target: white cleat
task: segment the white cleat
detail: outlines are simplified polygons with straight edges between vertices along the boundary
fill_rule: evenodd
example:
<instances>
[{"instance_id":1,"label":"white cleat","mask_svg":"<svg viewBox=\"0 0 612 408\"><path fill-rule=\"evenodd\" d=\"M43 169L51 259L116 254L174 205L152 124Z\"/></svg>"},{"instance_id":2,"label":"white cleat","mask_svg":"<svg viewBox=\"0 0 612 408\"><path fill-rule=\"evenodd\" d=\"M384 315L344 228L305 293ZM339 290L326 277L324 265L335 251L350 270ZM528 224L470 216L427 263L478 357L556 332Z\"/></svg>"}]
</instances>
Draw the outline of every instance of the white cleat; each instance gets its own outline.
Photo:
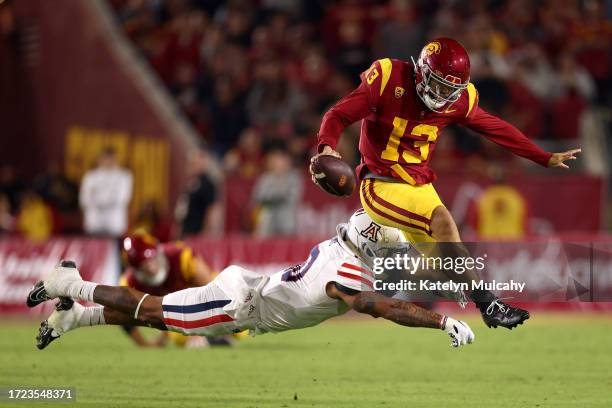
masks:
<instances>
[{"instance_id":1,"label":"white cleat","mask_svg":"<svg viewBox=\"0 0 612 408\"><path fill-rule=\"evenodd\" d=\"M85 309L85 307L75 302L70 298L62 297L56 306L54 311L47 319L41 323L38 336L36 337L37 343L37 348L42 349L46 348L50 343L58 338L68 331L78 327L78 323Z\"/></svg>"},{"instance_id":2,"label":"white cleat","mask_svg":"<svg viewBox=\"0 0 612 408\"><path fill-rule=\"evenodd\" d=\"M80 274L73 261L61 261L45 278L37 283L28 294L27 303L27 307L34 307L47 300L53 299L62 296L68 296L68 289L71 283L75 282L82 281Z\"/></svg>"}]
</instances>

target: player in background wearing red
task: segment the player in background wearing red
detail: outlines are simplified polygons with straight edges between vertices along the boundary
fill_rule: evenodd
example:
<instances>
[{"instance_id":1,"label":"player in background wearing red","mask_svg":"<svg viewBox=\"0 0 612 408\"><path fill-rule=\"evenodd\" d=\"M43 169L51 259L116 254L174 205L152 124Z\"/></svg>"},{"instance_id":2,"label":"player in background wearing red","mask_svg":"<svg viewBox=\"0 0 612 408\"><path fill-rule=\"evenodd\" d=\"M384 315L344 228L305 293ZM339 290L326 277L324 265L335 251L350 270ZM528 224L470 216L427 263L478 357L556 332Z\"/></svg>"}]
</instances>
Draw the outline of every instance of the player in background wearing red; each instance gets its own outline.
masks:
<instances>
[{"instance_id":1,"label":"player in background wearing red","mask_svg":"<svg viewBox=\"0 0 612 408\"><path fill-rule=\"evenodd\" d=\"M142 233L137 233L127 237L123 241L123 253L128 266L120 280L120 286L128 287L157 296L163 296L186 288L203 286L212 281L214 273L205 261L199 257L194 255L192 249L183 242L170 242L161 244L153 236ZM188 338L178 333L162 333L157 338L150 340L143 336L137 327L132 325L126 325L122 327L139 347L162 347L166 345L169 337L178 345L189 347L205 346L207 342L211 345L227 345L230 343L223 337L209 337L205 340L201 337L194 337Z\"/></svg>"},{"instance_id":2,"label":"player in background wearing red","mask_svg":"<svg viewBox=\"0 0 612 408\"><path fill-rule=\"evenodd\" d=\"M375 61L370 68L361 74L361 84L351 93L342 99L324 115L318 135L318 154L339 156L335 149L344 128L362 119L359 147L362 157L356 172L361 181L360 197L363 207L376 222L401 229L412 243L447 242L455 245L444 245L451 256L466 256L467 250L462 244L458 229L449 211L443 204L431 183L435 180L435 175L429 164L441 131L450 124L459 124L477 132L514 153L546 167L568 168L566 161L575 159L580 148L560 153L550 153L542 150L512 125L488 113L478 106L478 92L470 80L470 63L468 54L461 44L450 38L436 38L423 48L417 61L412 63L388 58ZM480 310L487 326L513 328L529 317L528 311L508 306L488 291L476 290L469 295ZM466 280L479 280L474 270L460 277Z\"/></svg>"}]
</instances>

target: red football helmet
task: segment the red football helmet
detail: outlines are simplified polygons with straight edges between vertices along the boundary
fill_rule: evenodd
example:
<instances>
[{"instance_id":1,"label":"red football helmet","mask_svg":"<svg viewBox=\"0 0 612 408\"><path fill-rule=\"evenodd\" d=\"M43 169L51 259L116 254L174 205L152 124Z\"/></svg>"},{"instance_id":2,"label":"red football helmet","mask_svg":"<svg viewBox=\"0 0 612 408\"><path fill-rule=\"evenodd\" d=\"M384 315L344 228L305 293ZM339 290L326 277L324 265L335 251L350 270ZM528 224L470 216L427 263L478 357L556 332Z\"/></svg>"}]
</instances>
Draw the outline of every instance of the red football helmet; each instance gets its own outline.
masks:
<instances>
[{"instance_id":1,"label":"red football helmet","mask_svg":"<svg viewBox=\"0 0 612 408\"><path fill-rule=\"evenodd\" d=\"M470 71L470 60L465 48L458 42L452 39L443 37L434 39L423 48L417 61L412 60L415 68L416 77L415 81L417 94L426 106L434 112L442 113L458 100L463 90L468 86Z\"/></svg>"},{"instance_id":2,"label":"red football helmet","mask_svg":"<svg viewBox=\"0 0 612 408\"><path fill-rule=\"evenodd\" d=\"M123 249L126 255L126 258L129 265L137 269L141 267L142 263L146 260L158 256L158 243L157 239L150 235L141 233L130 236L126 237L123 241Z\"/></svg>"}]
</instances>

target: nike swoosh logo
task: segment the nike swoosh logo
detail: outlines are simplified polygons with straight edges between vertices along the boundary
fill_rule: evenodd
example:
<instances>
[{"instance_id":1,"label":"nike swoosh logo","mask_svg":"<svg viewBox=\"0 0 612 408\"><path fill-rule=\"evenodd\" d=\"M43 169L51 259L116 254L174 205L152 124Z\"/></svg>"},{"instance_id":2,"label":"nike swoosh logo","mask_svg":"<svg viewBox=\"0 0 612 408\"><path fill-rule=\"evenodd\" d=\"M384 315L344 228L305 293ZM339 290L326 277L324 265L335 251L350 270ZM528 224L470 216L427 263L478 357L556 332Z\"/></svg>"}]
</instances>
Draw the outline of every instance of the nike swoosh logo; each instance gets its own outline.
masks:
<instances>
[{"instance_id":1,"label":"nike swoosh logo","mask_svg":"<svg viewBox=\"0 0 612 408\"><path fill-rule=\"evenodd\" d=\"M455 110L447 110L443 113L451 113L457 111Z\"/></svg>"}]
</instances>

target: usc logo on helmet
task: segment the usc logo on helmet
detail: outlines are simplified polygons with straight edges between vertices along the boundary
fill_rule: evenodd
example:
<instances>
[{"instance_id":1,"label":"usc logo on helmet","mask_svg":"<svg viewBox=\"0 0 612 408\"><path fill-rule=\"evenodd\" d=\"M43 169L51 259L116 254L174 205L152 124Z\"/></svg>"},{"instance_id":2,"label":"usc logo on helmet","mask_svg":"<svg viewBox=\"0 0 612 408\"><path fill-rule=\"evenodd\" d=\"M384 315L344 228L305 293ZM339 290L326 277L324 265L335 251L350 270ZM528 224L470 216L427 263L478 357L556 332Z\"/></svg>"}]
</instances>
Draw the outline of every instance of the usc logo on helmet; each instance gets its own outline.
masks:
<instances>
[{"instance_id":1,"label":"usc logo on helmet","mask_svg":"<svg viewBox=\"0 0 612 408\"><path fill-rule=\"evenodd\" d=\"M442 47L441 46L440 42L436 41L434 41L429 43L425 46L423 50L428 56L435 53L435 54L439 54Z\"/></svg>"}]
</instances>

